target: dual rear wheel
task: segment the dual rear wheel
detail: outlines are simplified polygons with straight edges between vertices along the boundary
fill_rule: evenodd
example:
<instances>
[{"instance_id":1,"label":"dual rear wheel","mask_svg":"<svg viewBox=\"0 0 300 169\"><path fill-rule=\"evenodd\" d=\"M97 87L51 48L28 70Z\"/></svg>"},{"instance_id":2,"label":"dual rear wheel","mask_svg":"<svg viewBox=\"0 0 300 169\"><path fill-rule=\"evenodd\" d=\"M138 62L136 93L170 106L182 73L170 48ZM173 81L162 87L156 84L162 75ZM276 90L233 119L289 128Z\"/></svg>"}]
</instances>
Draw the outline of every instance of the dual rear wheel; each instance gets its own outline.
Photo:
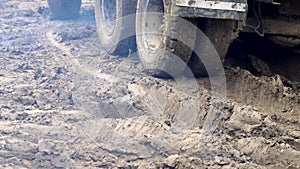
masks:
<instances>
[{"instance_id":1,"label":"dual rear wheel","mask_svg":"<svg viewBox=\"0 0 300 169\"><path fill-rule=\"evenodd\" d=\"M140 0L136 1L128 0L115 0L104 3L105 0L96 0L95 11L98 33L101 45L110 53L123 56L127 56L129 52L133 52L137 50L141 61L145 69L152 75L165 78L172 76L172 77L180 75L185 69L191 57L193 45L196 38L196 31L189 31L189 28L185 25L180 25L178 21L178 17L172 16L175 13L171 13L171 4L166 5L163 0ZM182 38L189 39L191 45L188 45L178 40ZM115 4L115 8L111 7L107 7L107 4ZM109 26L113 23L114 26Z\"/></svg>"}]
</instances>

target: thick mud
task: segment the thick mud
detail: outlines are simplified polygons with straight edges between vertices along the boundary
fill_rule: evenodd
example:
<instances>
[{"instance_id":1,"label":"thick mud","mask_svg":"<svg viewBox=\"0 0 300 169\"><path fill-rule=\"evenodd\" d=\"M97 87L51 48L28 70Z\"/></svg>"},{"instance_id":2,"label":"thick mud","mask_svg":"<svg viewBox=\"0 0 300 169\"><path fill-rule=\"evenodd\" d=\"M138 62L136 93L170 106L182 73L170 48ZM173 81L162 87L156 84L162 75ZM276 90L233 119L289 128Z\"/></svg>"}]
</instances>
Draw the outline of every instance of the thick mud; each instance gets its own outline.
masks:
<instances>
[{"instance_id":1,"label":"thick mud","mask_svg":"<svg viewBox=\"0 0 300 169\"><path fill-rule=\"evenodd\" d=\"M233 67L226 69L226 96L212 95L212 88L208 78L198 78L184 77L174 80L159 79L148 75L144 72L136 54L131 54L128 58L112 56L104 52L98 42L94 18L93 1L84 0L79 18L67 21L50 20L46 1L17 0L1 0L0 7L0 151L0 168L286 168L291 169L300 168L300 100L298 83L280 73L265 70L258 73L230 61ZM251 64L260 63L259 59L253 57ZM265 68L251 65L255 70Z\"/></svg>"}]
</instances>

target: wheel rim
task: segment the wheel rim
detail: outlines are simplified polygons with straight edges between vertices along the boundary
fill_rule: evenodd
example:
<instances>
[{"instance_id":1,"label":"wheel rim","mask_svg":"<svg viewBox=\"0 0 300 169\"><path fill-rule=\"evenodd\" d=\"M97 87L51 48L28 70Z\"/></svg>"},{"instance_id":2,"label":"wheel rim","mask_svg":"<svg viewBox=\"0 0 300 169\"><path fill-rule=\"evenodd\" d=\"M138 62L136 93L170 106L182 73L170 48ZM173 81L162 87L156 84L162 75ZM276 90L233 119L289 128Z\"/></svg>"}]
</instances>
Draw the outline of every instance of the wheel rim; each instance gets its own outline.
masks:
<instances>
[{"instance_id":1,"label":"wheel rim","mask_svg":"<svg viewBox=\"0 0 300 169\"><path fill-rule=\"evenodd\" d=\"M102 16L104 20L104 27L105 31L112 35L115 29L116 19L116 13L117 15L116 8L116 0L112 0L106 1L107 0L102 0L102 5L101 3L102 9Z\"/></svg>"},{"instance_id":2,"label":"wheel rim","mask_svg":"<svg viewBox=\"0 0 300 169\"><path fill-rule=\"evenodd\" d=\"M142 47L146 49L148 53L152 53L153 54L158 52L161 46L163 38L160 32L161 32L163 24L164 5L162 0L143 0L142 7L142 18L141 16L142 24L141 34L142 38ZM156 57L153 55L148 55L148 56L144 58L146 62L151 62L156 61ZM161 13L161 15L149 15L149 11L150 12ZM158 32L156 33L146 33L148 32Z\"/></svg>"}]
</instances>

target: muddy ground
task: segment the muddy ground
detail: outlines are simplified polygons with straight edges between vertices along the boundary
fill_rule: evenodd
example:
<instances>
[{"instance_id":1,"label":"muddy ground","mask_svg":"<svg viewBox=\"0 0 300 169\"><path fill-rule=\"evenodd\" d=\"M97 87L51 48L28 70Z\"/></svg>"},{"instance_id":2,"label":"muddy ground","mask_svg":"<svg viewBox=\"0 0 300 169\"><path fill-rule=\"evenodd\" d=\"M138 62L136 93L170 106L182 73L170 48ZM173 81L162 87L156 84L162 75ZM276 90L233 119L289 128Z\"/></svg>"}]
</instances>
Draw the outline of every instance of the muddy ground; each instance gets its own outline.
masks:
<instances>
[{"instance_id":1,"label":"muddy ground","mask_svg":"<svg viewBox=\"0 0 300 169\"><path fill-rule=\"evenodd\" d=\"M156 78L149 76L142 71L142 66L135 54L125 58L110 55L104 52L98 42L95 25L93 1L83 1L80 18L75 20L65 21L50 20L46 1L24 0L0 0L0 168L273 168L284 168L293 169L300 168L300 107L299 84L277 74L262 74L264 67L260 59L247 56L251 62L252 69L246 70L247 66L238 66L233 60L226 69L227 88L225 98L211 95L209 78L183 78L176 81ZM253 65L260 74L253 72Z\"/></svg>"}]
</instances>

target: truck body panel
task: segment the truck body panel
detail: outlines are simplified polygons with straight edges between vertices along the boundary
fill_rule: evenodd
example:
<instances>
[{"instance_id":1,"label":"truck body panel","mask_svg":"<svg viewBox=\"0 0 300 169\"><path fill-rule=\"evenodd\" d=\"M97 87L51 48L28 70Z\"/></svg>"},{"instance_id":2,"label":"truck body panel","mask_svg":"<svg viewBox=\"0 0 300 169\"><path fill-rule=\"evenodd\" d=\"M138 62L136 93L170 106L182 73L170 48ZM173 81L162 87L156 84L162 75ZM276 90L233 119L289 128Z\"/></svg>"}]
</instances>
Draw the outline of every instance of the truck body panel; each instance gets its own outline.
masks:
<instances>
[{"instance_id":1,"label":"truck body panel","mask_svg":"<svg viewBox=\"0 0 300 169\"><path fill-rule=\"evenodd\" d=\"M248 6L247 1L248 0L222 0L224 1L217 0L211 1L213 0L206 1L208 0L175 0L175 2L176 6L172 6L178 11L178 15L181 17L197 18L198 17L206 18L223 19L229 19L245 21L247 17Z\"/></svg>"}]
</instances>

